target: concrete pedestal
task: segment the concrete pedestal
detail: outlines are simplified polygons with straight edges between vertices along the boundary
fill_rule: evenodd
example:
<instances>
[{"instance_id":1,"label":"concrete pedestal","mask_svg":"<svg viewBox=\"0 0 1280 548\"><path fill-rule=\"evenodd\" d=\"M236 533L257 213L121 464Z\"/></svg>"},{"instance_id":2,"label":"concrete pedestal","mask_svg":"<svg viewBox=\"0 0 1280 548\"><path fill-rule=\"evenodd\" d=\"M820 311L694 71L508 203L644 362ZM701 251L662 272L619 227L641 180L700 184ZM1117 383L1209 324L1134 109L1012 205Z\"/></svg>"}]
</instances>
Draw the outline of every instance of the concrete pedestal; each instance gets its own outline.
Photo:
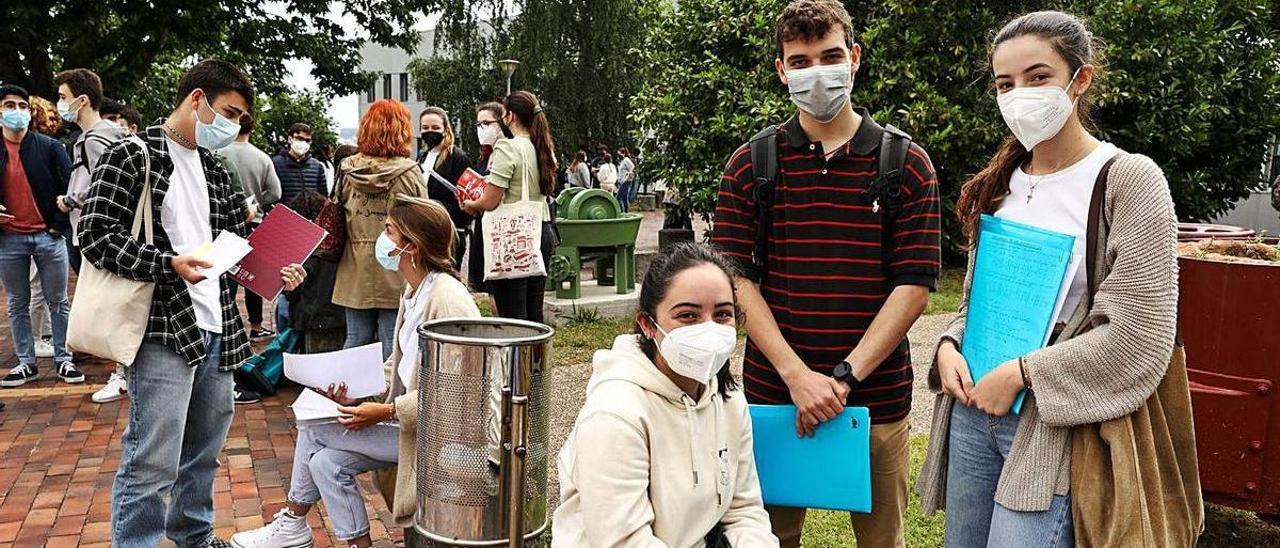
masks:
<instances>
[{"instance_id":1,"label":"concrete pedestal","mask_svg":"<svg viewBox=\"0 0 1280 548\"><path fill-rule=\"evenodd\" d=\"M636 310L640 288L638 284L633 292L626 294L617 294L615 286L600 286L595 279L581 283L581 297L576 299L563 299L555 297L554 293L547 293L544 303L544 315L548 323L562 323L576 312L595 309L603 318L625 319L632 317Z\"/></svg>"}]
</instances>

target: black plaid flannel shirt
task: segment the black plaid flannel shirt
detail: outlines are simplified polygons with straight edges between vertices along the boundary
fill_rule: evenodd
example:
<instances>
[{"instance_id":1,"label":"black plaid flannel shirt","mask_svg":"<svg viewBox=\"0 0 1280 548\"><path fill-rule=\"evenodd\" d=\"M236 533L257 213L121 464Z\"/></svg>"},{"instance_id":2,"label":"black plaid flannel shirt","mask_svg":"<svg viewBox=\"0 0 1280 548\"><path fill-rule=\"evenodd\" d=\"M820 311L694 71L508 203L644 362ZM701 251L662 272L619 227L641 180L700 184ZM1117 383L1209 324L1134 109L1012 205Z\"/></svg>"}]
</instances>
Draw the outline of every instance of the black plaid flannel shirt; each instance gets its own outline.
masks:
<instances>
[{"instance_id":1,"label":"black plaid flannel shirt","mask_svg":"<svg viewBox=\"0 0 1280 548\"><path fill-rule=\"evenodd\" d=\"M174 167L168 154L163 127L158 122L139 136L147 143L151 158L153 245L131 238L130 231L143 186L144 152L135 139L121 140L106 150L95 169L79 225L82 257L98 268L134 280L156 283L145 341L165 345L180 355L193 367L204 361L206 352L187 287L173 269L171 260L176 254L161 223L161 209ZM223 229L247 238L245 196L233 188L225 167L207 150L201 147L199 151L209 191L211 239ZM222 353L219 370L233 370L249 357L249 342L234 300L235 282L225 273L219 282L222 313Z\"/></svg>"}]
</instances>

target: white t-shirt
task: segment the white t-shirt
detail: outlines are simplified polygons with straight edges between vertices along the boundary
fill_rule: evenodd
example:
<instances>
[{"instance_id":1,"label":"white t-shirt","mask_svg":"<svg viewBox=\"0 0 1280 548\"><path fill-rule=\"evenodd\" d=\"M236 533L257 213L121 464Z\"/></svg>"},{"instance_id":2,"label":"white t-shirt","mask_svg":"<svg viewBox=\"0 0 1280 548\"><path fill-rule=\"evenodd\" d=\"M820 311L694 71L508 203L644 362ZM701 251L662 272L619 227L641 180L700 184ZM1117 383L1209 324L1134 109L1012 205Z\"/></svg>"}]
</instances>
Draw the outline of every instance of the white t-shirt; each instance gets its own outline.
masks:
<instances>
[{"instance_id":1,"label":"white t-shirt","mask_svg":"<svg viewBox=\"0 0 1280 548\"><path fill-rule=\"evenodd\" d=\"M418 328L425 320L425 312L426 304L430 297L431 289L439 273L431 273L424 279L422 283L412 296L405 297L405 309L402 326L397 336L402 356L397 366L397 372L401 379L403 385L407 387L414 368L418 362L419 346Z\"/></svg>"},{"instance_id":2,"label":"white t-shirt","mask_svg":"<svg viewBox=\"0 0 1280 548\"><path fill-rule=\"evenodd\" d=\"M176 254L186 254L203 244L212 240L209 191L198 151L185 148L166 136L167 149L174 166L162 205L161 222ZM196 284L186 283L193 303L198 328L214 333L222 333L222 320L219 279L211 278Z\"/></svg>"},{"instance_id":3,"label":"white t-shirt","mask_svg":"<svg viewBox=\"0 0 1280 548\"><path fill-rule=\"evenodd\" d=\"M1086 235L1091 197L1098 176L1104 164L1120 151L1113 144L1103 142L1083 159L1068 167L1052 174L1030 176L1020 168L1015 170L1010 179L1010 193L1003 201L994 216L1077 237L1075 238L1073 255L1082 262L1070 284L1068 295L1056 321L1067 322L1087 293L1087 265L1082 263L1086 253Z\"/></svg>"},{"instance_id":4,"label":"white t-shirt","mask_svg":"<svg viewBox=\"0 0 1280 548\"><path fill-rule=\"evenodd\" d=\"M421 167L424 173L424 177L429 183L432 179L431 174L435 172L435 166L440 154L439 147L430 150L424 158Z\"/></svg>"}]
</instances>

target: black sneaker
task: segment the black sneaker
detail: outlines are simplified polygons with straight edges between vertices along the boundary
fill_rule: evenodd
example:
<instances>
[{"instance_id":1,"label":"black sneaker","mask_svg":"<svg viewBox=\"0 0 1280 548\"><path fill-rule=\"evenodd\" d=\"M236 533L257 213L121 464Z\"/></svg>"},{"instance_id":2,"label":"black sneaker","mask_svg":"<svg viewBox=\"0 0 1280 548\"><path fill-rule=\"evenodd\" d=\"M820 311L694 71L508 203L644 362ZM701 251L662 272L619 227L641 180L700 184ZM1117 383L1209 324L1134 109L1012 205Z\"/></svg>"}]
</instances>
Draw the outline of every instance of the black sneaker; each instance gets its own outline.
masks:
<instances>
[{"instance_id":1,"label":"black sneaker","mask_svg":"<svg viewBox=\"0 0 1280 548\"><path fill-rule=\"evenodd\" d=\"M34 365L19 364L19 365L11 369L10 373L2 379L0 379L0 387L18 387L23 385L37 376L37 371Z\"/></svg>"},{"instance_id":2,"label":"black sneaker","mask_svg":"<svg viewBox=\"0 0 1280 548\"><path fill-rule=\"evenodd\" d=\"M212 537L208 543L207 548L235 548L233 545L226 541L216 537Z\"/></svg>"},{"instance_id":3,"label":"black sneaker","mask_svg":"<svg viewBox=\"0 0 1280 548\"><path fill-rule=\"evenodd\" d=\"M264 328L262 329L251 329L249 333L250 340L254 342L258 342L272 339L276 336L276 332Z\"/></svg>"},{"instance_id":4,"label":"black sneaker","mask_svg":"<svg viewBox=\"0 0 1280 548\"><path fill-rule=\"evenodd\" d=\"M65 382L71 384L76 384L83 383L85 379L83 373L79 372L73 362L67 361L59 364L58 373L59 378Z\"/></svg>"},{"instance_id":5,"label":"black sneaker","mask_svg":"<svg viewBox=\"0 0 1280 548\"><path fill-rule=\"evenodd\" d=\"M257 392L236 388L234 392L235 396L235 404L237 405L257 403L257 402L261 401L261 396Z\"/></svg>"}]
</instances>

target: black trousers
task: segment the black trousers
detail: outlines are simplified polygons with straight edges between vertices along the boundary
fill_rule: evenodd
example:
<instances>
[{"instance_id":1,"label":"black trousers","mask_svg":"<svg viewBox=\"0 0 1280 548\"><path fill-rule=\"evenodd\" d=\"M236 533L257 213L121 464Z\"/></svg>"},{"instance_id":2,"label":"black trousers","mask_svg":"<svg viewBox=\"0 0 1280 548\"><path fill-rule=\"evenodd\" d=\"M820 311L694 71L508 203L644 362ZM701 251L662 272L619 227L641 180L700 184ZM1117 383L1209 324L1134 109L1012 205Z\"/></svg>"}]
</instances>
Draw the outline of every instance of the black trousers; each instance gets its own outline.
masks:
<instances>
[{"instance_id":1,"label":"black trousers","mask_svg":"<svg viewBox=\"0 0 1280 548\"><path fill-rule=\"evenodd\" d=\"M526 320L545 324L543 308L547 275L534 277L504 280L493 280L486 282L497 307L498 317ZM544 223L542 239L540 248L543 258L544 270L547 266L557 242L557 238L551 223Z\"/></svg>"},{"instance_id":2,"label":"black trousers","mask_svg":"<svg viewBox=\"0 0 1280 548\"><path fill-rule=\"evenodd\" d=\"M252 291L242 288L237 284L237 291L243 290L245 294L245 306L250 324L261 325L263 322L263 311L264 303L262 298Z\"/></svg>"}]
</instances>

